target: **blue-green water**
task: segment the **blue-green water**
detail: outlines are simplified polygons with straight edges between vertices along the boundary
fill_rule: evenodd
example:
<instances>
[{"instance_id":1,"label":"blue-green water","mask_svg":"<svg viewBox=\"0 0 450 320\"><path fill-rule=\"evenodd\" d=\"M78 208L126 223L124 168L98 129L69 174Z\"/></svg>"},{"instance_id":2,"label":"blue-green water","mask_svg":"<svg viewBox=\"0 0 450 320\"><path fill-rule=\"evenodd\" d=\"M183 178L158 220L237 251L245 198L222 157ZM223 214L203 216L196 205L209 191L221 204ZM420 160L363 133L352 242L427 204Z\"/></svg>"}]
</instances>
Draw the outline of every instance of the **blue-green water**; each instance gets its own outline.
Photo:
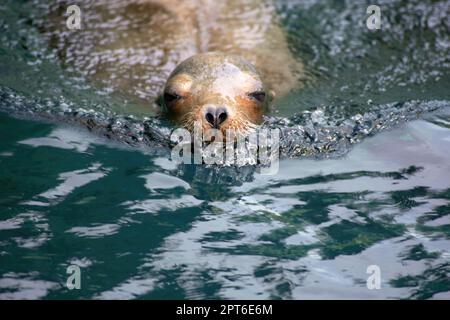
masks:
<instances>
[{"instance_id":1,"label":"blue-green water","mask_svg":"<svg viewBox=\"0 0 450 320\"><path fill-rule=\"evenodd\" d=\"M170 150L165 143L172 128L162 119L156 118L152 99L171 67L172 51L167 51L169 63L160 69L147 60L144 68L153 75L117 90L112 79L93 81L83 63L98 55L97 41L114 44L118 33L138 29L148 22L143 8L128 6L128 1L78 1L91 25L79 33L61 32L65 21L56 19L68 1L6 1L0 7L0 299L85 299L89 298L148 299L186 298L191 299L302 299L319 298L334 299L361 298L450 299L450 38L449 1L380 1L383 17L382 31L372 32L365 27L367 1L274 1L294 55L303 61L311 81L277 102L267 124L283 127L283 155L277 175L261 176L255 167L212 167L174 164L169 160ZM135 71L133 61L146 57L160 59L151 49L164 39L154 38L148 48L132 51L128 57L106 56L114 61L108 70L124 78ZM81 290L66 288L67 266L76 265L81 268ZM369 290L367 267L379 266L381 288ZM150 86L143 96L139 94L142 82Z\"/></svg>"},{"instance_id":2,"label":"blue-green water","mask_svg":"<svg viewBox=\"0 0 450 320\"><path fill-rule=\"evenodd\" d=\"M450 284L450 121L441 118L438 122L416 121L365 140L343 158L330 160L282 160L277 176L263 176L243 170L235 181L213 169L189 166L177 169L164 157L153 156L100 139L83 130L14 119L1 115L0 120L0 211L0 298L187 298L191 299L210 298L281 298L285 299L328 298L449 298ZM72 264L81 266L81 289L70 291L65 287L67 267ZM379 265L381 272L381 289L369 290L366 285L368 265Z\"/></svg>"}]
</instances>

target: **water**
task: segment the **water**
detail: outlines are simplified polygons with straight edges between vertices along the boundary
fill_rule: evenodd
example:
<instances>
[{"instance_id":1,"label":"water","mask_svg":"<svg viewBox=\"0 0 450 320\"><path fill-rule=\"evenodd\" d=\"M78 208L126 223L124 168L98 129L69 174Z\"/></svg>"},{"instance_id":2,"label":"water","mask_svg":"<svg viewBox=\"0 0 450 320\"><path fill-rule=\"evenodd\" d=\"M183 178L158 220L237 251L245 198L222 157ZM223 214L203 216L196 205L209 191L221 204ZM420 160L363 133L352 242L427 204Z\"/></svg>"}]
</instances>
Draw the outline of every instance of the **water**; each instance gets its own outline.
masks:
<instances>
[{"instance_id":1,"label":"water","mask_svg":"<svg viewBox=\"0 0 450 320\"><path fill-rule=\"evenodd\" d=\"M371 32L364 27L366 2L276 1L275 7L287 32L291 50L305 63L308 80L303 87L277 101L265 125L282 129L280 172L273 176L261 176L253 166L233 167L178 166L169 161L168 137L171 129L152 101L177 58L175 52L189 52L153 38L125 56L109 56L117 62L101 66L117 78L109 78L83 67L96 47L64 46L70 34L57 32L64 0L50 5L38 0L27 2L5 1L0 9L0 165L0 299L127 298L253 299L370 298L450 299L450 204L450 90L450 40L449 1L381 1L384 32ZM107 40L116 40L114 25L120 25L122 33L140 29L146 20L145 11L132 6L123 11L123 0L108 8L101 0L89 4L97 9L87 17L104 28ZM81 290L66 289L67 266L80 265L82 274ZM379 265L381 272L381 290L369 290L366 285L369 265ZM117 82L130 70L142 72L143 65L154 78L136 76L132 82ZM91 28L74 40L86 45L100 35ZM134 62L145 57L154 59L136 68ZM164 22L165 12L156 15Z\"/></svg>"},{"instance_id":2,"label":"water","mask_svg":"<svg viewBox=\"0 0 450 320\"><path fill-rule=\"evenodd\" d=\"M0 298L7 298L256 298L449 298L450 246L450 133L449 118L416 121L364 141L343 158L326 160L283 160L276 176L262 176L249 170L237 173L238 179L230 179L233 175L200 166L175 167L164 157L154 156L100 139L83 130L10 118L2 115L0 119L0 159L1 205ZM66 269L71 263L82 267L82 289L71 291L65 287ZM379 265L383 282L380 290L368 290L366 268L370 265Z\"/></svg>"}]
</instances>

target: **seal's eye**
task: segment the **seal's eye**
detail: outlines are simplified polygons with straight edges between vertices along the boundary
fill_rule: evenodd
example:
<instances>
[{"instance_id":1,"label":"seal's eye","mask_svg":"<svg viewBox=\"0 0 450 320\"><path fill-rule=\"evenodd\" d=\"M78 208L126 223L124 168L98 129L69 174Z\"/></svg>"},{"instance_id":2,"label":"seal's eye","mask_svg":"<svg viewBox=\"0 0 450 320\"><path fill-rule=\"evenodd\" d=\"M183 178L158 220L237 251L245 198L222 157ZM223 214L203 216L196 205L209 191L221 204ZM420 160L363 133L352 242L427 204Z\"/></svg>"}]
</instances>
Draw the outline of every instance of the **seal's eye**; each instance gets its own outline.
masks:
<instances>
[{"instance_id":1,"label":"seal's eye","mask_svg":"<svg viewBox=\"0 0 450 320\"><path fill-rule=\"evenodd\" d=\"M254 91L256 92L249 93L249 96L254 99L262 103L263 102L264 102L266 96L265 92L259 91Z\"/></svg>"},{"instance_id":2,"label":"seal's eye","mask_svg":"<svg viewBox=\"0 0 450 320\"><path fill-rule=\"evenodd\" d=\"M174 93L170 93L166 92L164 94L164 102L167 104L173 103L181 98L180 96Z\"/></svg>"}]
</instances>

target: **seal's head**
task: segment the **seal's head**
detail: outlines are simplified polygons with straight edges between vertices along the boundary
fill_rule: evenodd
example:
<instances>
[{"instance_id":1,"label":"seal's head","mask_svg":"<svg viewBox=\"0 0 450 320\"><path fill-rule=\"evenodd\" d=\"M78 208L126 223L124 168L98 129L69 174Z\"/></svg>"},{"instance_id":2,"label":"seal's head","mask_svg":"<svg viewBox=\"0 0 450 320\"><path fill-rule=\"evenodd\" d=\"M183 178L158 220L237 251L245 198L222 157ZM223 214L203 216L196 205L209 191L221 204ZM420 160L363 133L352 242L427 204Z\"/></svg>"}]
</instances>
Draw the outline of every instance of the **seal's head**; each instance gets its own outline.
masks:
<instances>
[{"instance_id":1,"label":"seal's head","mask_svg":"<svg viewBox=\"0 0 450 320\"><path fill-rule=\"evenodd\" d=\"M164 91L163 102L169 118L175 123L183 126L192 131L196 122L205 130L213 128L221 130L225 134L226 130L231 129L238 133L246 133L262 122L262 116L267 104L266 89L259 74L253 65L241 57L222 53L212 52L192 56L180 64L172 73L166 83Z\"/></svg>"}]
</instances>

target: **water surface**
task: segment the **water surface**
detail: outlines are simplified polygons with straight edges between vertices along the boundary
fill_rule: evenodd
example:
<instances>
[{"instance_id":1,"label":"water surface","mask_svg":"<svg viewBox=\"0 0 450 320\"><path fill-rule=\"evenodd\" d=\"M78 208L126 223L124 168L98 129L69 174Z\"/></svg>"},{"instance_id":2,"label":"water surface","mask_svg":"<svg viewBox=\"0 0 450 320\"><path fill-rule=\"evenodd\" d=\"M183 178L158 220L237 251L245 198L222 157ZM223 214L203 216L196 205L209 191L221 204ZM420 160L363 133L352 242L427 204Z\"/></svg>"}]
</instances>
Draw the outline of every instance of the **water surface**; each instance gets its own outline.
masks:
<instances>
[{"instance_id":1,"label":"water surface","mask_svg":"<svg viewBox=\"0 0 450 320\"><path fill-rule=\"evenodd\" d=\"M152 15L156 20L147 20L146 10L119 0L109 7L106 1L79 1L91 26L78 36L64 29L64 1L6 1L0 5L0 229L0 299L82 299L86 298L155 299L179 298L200 299L284 299L337 298L450 299L450 204L450 90L450 1L381 1L383 30L374 32L365 28L367 1L274 1L294 56L304 62L310 82L277 102L265 125L282 129L282 159L279 172L273 176L261 176L253 166L235 167L178 166L170 161L167 140L172 128L158 113L154 100L167 74L180 58L176 47L155 36L132 44L133 51L114 47L114 40L138 32L150 22L171 28L164 11ZM67 266L78 265L82 271L82 290L67 290ZM369 265L378 265L381 271L381 290L369 290L366 285ZM110 77L96 73L96 65L89 64L100 56ZM95 51L99 41L109 49Z\"/></svg>"},{"instance_id":2,"label":"water surface","mask_svg":"<svg viewBox=\"0 0 450 320\"><path fill-rule=\"evenodd\" d=\"M0 148L0 210L0 298L116 298L263 299L272 298L295 299L320 298L449 298L450 216L450 129L448 117L417 121L369 139L358 145L344 158L325 160L283 160L276 176L261 176L247 167L233 173L197 166L176 167L165 157L154 156L100 139L83 130L14 119L2 115L0 119ZM70 291L65 286L67 267L74 264L82 269L82 289ZM368 265L378 265L381 270L381 290L369 290L366 285Z\"/></svg>"}]
</instances>

